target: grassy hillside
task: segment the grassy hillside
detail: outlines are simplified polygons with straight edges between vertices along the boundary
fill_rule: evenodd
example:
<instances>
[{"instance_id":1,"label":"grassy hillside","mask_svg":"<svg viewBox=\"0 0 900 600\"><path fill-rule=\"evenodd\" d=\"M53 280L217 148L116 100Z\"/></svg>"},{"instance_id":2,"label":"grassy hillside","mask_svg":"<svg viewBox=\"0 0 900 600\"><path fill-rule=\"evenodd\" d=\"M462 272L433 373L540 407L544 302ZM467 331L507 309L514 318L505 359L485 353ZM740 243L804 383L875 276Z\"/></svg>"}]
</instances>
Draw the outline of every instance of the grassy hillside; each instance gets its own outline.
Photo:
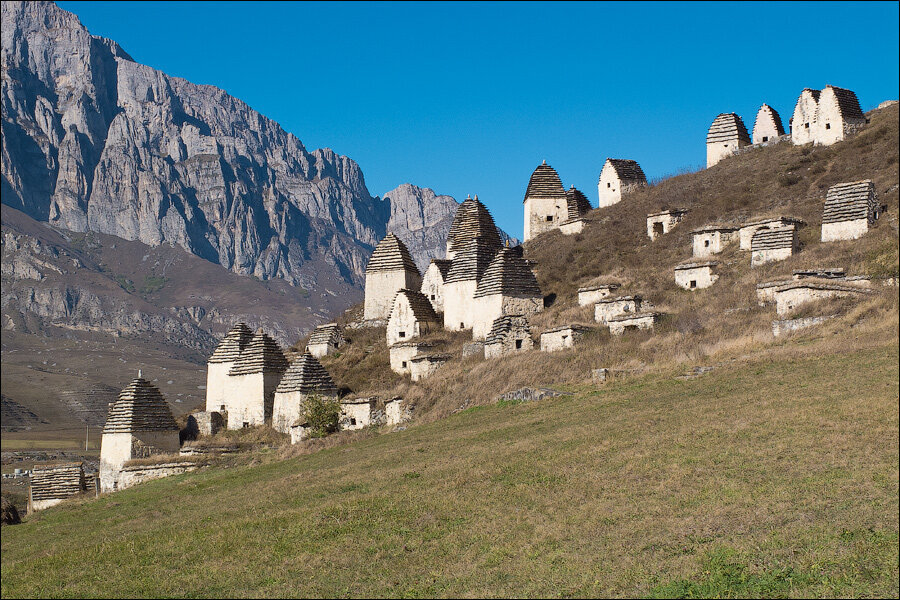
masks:
<instances>
[{"instance_id":1,"label":"grassy hillside","mask_svg":"<svg viewBox=\"0 0 900 600\"><path fill-rule=\"evenodd\" d=\"M791 596L896 596L898 592L898 350L895 342L863 350L824 352L831 339L807 340L808 352L748 358L695 379L677 380L670 371L611 383L601 389L572 385L570 396L533 403L475 407L437 422L286 460L277 455L256 454L255 465L203 471L154 482L102 498L46 511L2 532L2 597L45 596L592 596L596 595Z\"/></svg>"}]
</instances>

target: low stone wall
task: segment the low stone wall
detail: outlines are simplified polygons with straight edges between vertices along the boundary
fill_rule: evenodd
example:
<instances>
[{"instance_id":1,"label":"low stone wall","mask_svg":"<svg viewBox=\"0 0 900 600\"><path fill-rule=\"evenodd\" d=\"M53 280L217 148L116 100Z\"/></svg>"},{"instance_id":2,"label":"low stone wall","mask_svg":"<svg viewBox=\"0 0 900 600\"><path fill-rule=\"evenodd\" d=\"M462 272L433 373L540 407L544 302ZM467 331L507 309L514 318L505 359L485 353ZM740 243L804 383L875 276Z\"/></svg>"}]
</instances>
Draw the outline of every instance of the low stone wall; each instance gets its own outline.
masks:
<instances>
[{"instance_id":1,"label":"low stone wall","mask_svg":"<svg viewBox=\"0 0 900 600\"><path fill-rule=\"evenodd\" d=\"M206 463L196 462L171 462L146 465L133 465L123 467L119 474L117 490L121 490L155 479L176 475L195 470L206 465Z\"/></svg>"},{"instance_id":2,"label":"low stone wall","mask_svg":"<svg viewBox=\"0 0 900 600\"><path fill-rule=\"evenodd\" d=\"M783 248L759 250L754 250L751 255L751 266L756 267L771 262L786 260L793 254L793 248L787 247L788 248Z\"/></svg>"},{"instance_id":3,"label":"low stone wall","mask_svg":"<svg viewBox=\"0 0 900 600\"><path fill-rule=\"evenodd\" d=\"M594 304L599 301L608 297L616 290L620 287L618 284L611 284L609 285L597 286L578 289L578 302L579 306L586 306Z\"/></svg>"},{"instance_id":4,"label":"low stone wall","mask_svg":"<svg viewBox=\"0 0 900 600\"><path fill-rule=\"evenodd\" d=\"M527 387L508 392L498 396L497 401L509 401L528 402L541 400L550 397L557 397L569 395L549 388L532 388Z\"/></svg>"},{"instance_id":5,"label":"low stone wall","mask_svg":"<svg viewBox=\"0 0 900 600\"><path fill-rule=\"evenodd\" d=\"M830 315L826 316L812 317L786 320L776 320L772 322L772 328L773 336L778 337L789 333L795 331L803 329L820 324L835 317L837 315Z\"/></svg>"},{"instance_id":6,"label":"low stone wall","mask_svg":"<svg viewBox=\"0 0 900 600\"><path fill-rule=\"evenodd\" d=\"M560 225L560 230L563 235L574 235L582 232L584 228L584 219L576 219L574 220L565 222Z\"/></svg>"},{"instance_id":7,"label":"low stone wall","mask_svg":"<svg viewBox=\"0 0 900 600\"><path fill-rule=\"evenodd\" d=\"M835 223L827 223L822 225L821 242L827 242L845 240L854 240L860 238L868 231L869 223L867 218L863 218L857 220L847 221L843 221Z\"/></svg>"}]
</instances>

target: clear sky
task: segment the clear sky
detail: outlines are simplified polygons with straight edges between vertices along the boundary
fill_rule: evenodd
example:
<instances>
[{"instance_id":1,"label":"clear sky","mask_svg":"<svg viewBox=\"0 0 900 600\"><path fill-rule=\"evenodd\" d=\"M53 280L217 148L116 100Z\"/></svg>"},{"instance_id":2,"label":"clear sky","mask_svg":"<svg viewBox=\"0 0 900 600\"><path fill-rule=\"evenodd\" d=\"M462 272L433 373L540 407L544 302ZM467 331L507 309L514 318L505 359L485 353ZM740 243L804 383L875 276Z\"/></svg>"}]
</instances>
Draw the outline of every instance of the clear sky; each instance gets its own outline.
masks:
<instances>
[{"instance_id":1,"label":"clear sky","mask_svg":"<svg viewBox=\"0 0 900 600\"><path fill-rule=\"evenodd\" d=\"M326 146L359 162L371 193L379 196L406 181L460 199L474 193L489 206L500 228L521 238L523 196L531 172L544 159L558 171L566 188L574 184L596 205L598 171L607 157L638 159L650 179L705 164L705 132L718 112L737 112L751 130L758 107L765 102L778 109L786 125L800 90L831 84L855 90L864 111L898 95L898 3L586 3L479 3L99 2L61 1L58 5L77 14L93 34L116 39L135 60L192 81L221 87L295 134L310 150Z\"/></svg>"}]
</instances>

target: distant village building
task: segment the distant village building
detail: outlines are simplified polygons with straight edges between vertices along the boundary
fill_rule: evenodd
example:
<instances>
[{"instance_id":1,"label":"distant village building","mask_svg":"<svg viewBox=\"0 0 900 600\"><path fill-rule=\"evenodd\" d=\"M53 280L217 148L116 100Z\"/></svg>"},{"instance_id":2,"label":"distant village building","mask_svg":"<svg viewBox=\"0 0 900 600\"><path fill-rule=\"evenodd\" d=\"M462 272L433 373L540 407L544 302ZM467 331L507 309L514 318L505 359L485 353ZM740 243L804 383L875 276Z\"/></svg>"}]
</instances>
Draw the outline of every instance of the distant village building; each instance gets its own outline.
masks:
<instances>
[{"instance_id":1,"label":"distant village building","mask_svg":"<svg viewBox=\"0 0 900 600\"><path fill-rule=\"evenodd\" d=\"M524 242L528 241L544 232L559 228L562 222L568 220L568 201L565 190L557 173L554 169L543 161L532 174L527 187L524 202Z\"/></svg>"},{"instance_id":2,"label":"distant village building","mask_svg":"<svg viewBox=\"0 0 900 600\"><path fill-rule=\"evenodd\" d=\"M595 305L595 321L602 324L606 324L609 319L621 316L640 312L642 301L642 296L622 296L613 298L605 298L598 301Z\"/></svg>"},{"instance_id":3,"label":"distant village building","mask_svg":"<svg viewBox=\"0 0 900 600\"><path fill-rule=\"evenodd\" d=\"M401 289L396 293L386 330L387 342L388 346L440 330L441 326L440 320L428 298L420 292L407 289Z\"/></svg>"},{"instance_id":4,"label":"distant village building","mask_svg":"<svg viewBox=\"0 0 900 600\"><path fill-rule=\"evenodd\" d=\"M659 317L658 313L646 312L625 315L607 320L611 335L621 335L629 331L648 330L652 330Z\"/></svg>"},{"instance_id":5,"label":"distant village building","mask_svg":"<svg viewBox=\"0 0 900 600\"><path fill-rule=\"evenodd\" d=\"M604 298L608 297L621 286L617 283L610 283L606 284L597 284L583 287L578 289L578 302L579 306L585 306L592 305Z\"/></svg>"},{"instance_id":6,"label":"distant village building","mask_svg":"<svg viewBox=\"0 0 900 600\"><path fill-rule=\"evenodd\" d=\"M837 297L847 297L860 296L872 293L870 289L860 286L856 286L845 283L826 281L818 281L811 278L788 282L776 288L772 296L776 305L776 312L779 316L783 316L800 306L810 302Z\"/></svg>"},{"instance_id":7,"label":"distant village building","mask_svg":"<svg viewBox=\"0 0 900 600\"><path fill-rule=\"evenodd\" d=\"M282 376L288 368L288 362L277 342L259 329L229 372L228 390L225 399L228 429L237 429L263 425L271 421L275 393Z\"/></svg>"},{"instance_id":8,"label":"distant village building","mask_svg":"<svg viewBox=\"0 0 900 600\"><path fill-rule=\"evenodd\" d=\"M796 218L783 216L772 218L756 220L742 225L739 230L739 246L741 250L751 251L751 241L754 234L761 229L798 229L806 224L801 220Z\"/></svg>"},{"instance_id":9,"label":"distant village building","mask_svg":"<svg viewBox=\"0 0 900 600\"><path fill-rule=\"evenodd\" d=\"M401 342L390 346L389 351L391 369L396 373L403 375L410 373L410 360L417 355L430 352L435 347L432 343L417 341L409 341L407 342Z\"/></svg>"},{"instance_id":10,"label":"distant village building","mask_svg":"<svg viewBox=\"0 0 900 600\"><path fill-rule=\"evenodd\" d=\"M753 235L751 241L751 266L756 267L770 262L784 260L788 258L800 248L796 229L792 227L786 228L771 229L763 228L756 231Z\"/></svg>"},{"instance_id":11,"label":"distant village building","mask_svg":"<svg viewBox=\"0 0 900 600\"><path fill-rule=\"evenodd\" d=\"M718 278L717 270L719 263L716 261L707 261L703 262L693 262L679 265L675 267L674 272L675 282L678 286L689 290L706 288L712 286Z\"/></svg>"},{"instance_id":12,"label":"distant village building","mask_svg":"<svg viewBox=\"0 0 900 600\"><path fill-rule=\"evenodd\" d=\"M716 117L709 129L707 137L707 169L732 154L738 149L751 144L750 137L744 124L740 117L734 113L723 113Z\"/></svg>"},{"instance_id":13,"label":"distant village building","mask_svg":"<svg viewBox=\"0 0 900 600\"><path fill-rule=\"evenodd\" d=\"M598 183L598 192L599 202L598 207L602 208L616 204L621 201L623 194L639 189L647 185L647 179L639 164L635 160L607 158L601 171Z\"/></svg>"},{"instance_id":14,"label":"distant village building","mask_svg":"<svg viewBox=\"0 0 900 600\"><path fill-rule=\"evenodd\" d=\"M592 208L589 201L583 193L576 189L574 185L566 192L567 202L567 219L560 224L560 230L565 235L572 235L583 232L584 222L584 217Z\"/></svg>"},{"instance_id":15,"label":"distant village building","mask_svg":"<svg viewBox=\"0 0 900 600\"><path fill-rule=\"evenodd\" d=\"M687 209L672 209L670 210L665 210L655 213L648 214L647 219L647 234L650 239L654 240L670 231L680 222L681 222L688 211Z\"/></svg>"},{"instance_id":16,"label":"distant village building","mask_svg":"<svg viewBox=\"0 0 900 600\"><path fill-rule=\"evenodd\" d=\"M738 235L737 228L725 225L709 225L692 231L693 256L696 258L705 258L722 252L728 244L732 242Z\"/></svg>"},{"instance_id":17,"label":"distant village building","mask_svg":"<svg viewBox=\"0 0 900 600\"><path fill-rule=\"evenodd\" d=\"M31 473L28 501L28 514L54 506L75 495L89 491L82 462L75 462L66 464L34 466Z\"/></svg>"},{"instance_id":18,"label":"distant village building","mask_svg":"<svg viewBox=\"0 0 900 600\"><path fill-rule=\"evenodd\" d=\"M495 319L507 314L515 314L528 316L543 310L543 295L529 264L524 258L521 246L513 248L504 248L500 249L485 271L476 288L472 323L473 331L473 339L479 340L484 338L489 332Z\"/></svg>"},{"instance_id":19,"label":"distant village building","mask_svg":"<svg viewBox=\"0 0 900 600\"><path fill-rule=\"evenodd\" d=\"M166 401L158 388L139 376L121 391L117 400L110 405L101 440L100 465L100 487L102 492L108 492L123 488L119 480L121 472L126 462L134 459L178 452L180 447L179 428Z\"/></svg>"},{"instance_id":20,"label":"distant village building","mask_svg":"<svg viewBox=\"0 0 900 600\"><path fill-rule=\"evenodd\" d=\"M323 400L336 399L338 395L338 389L330 375L317 359L308 351L292 362L285 372L275 391L273 401L272 424L273 428L283 433L290 433L291 427L299 423L305 410L305 403L311 396L317 396Z\"/></svg>"},{"instance_id":21,"label":"distant village building","mask_svg":"<svg viewBox=\"0 0 900 600\"><path fill-rule=\"evenodd\" d=\"M320 358L336 351L344 341L340 326L336 323L329 323L323 325L317 326L310 335L306 345L306 350L316 358Z\"/></svg>"},{"instance_id":22,"label":"distant village building","mask_svg":"<svg viewBox=\"0 0 900 600\"><path fill-rule=\"evenodd\" d=\"M420 354L414 357L409 361L411 381L416 382L431 376L435 372L442 366L452 358L449 354Z\"/></svg>"},{"instance_id":23,"label":"distant village building","mask_svg":"<svg viewBox=\"0 0 900 600\"><path fill-rule=\"evenodd\" d=\"M225 395L229 384L228 373L240 356L241 352L246 348L253 336L252 332L245 323L239 322L231 328L208 360L207 373L206 400L206 412L213 412L218 411L222 413L225 409Z\"/></svg>"},{"instance_id":24,"label":"distant village building","mask_svg":"<svg viewBox=\"0 0 900 600\"><path fill-rule=\"evenodd\" d=\"M540 350L546 352L552 352L574 347L590 329L580 325L571 324L554 328L543 332L540 337Z\"/></svg>"},{"instance_id":25,"label":"distant village building","mask_svg":"<svg viewBox=\"0 0 900 600\"><path fill-rule=\"evenodd\" d=\"M534 345L528 320L526 316L508 314L495 319L484 343L484 358L495 358L526 351L531 350Z\"/></svg>"},{"instance_id":26,"label":"distant village building","mask_svg":"<svg viewBox=\"0 0 900 600\"><path fill-rule=\"evenodd\" d=\"M795 146L815 142L816 122L818 112L819 100L821 93L817 90L805 88L801 93L796 103L791 121L791 130L792 142Z\"/></svg>"},{"instance_id":27,"label":"distant village building","mask_svg":"<svg viewBox=\"0 0 900 600\"><path fill-rule=\"evenodd\" d=\"M345 398L340 401L341 414L340 421L340 428L344 430L358 430L374 424L375 418L377 397L363 397L361 398Z\"/></svg>"},{"instance_id":28,"label":"distant village building","mask_svg":"<svg viewBox=\"0 0 900 600\"><path fill-rule=\"evenodd\" d=\"M815 144L820 145L830 145L842 140L866 125L866 118L862 111L856 95L853 91L833 86L827 85L819 97L815 136Z\"/></svg>"},{"instance_id":29,"label":"distant village building","mask_svg":"<svg viewBox=\"0 0 900 600\"><path fill-rule=\"evenodd\" d=\"M364 320L386 320L389 316L395 295L401 289L420 289L422 281L421 276L405 245L395 234L390 233L377 245L370 259L366 269L364 312Z\"/></svg>"},{"instance_id":30,"label":"distant village building","mask_svg":"<svg viewBox=\"0 0 900 600\"><path fill-rule=\"evenodd\" d=\"M780 115L775 109L764 103L758 111L752 134L752 140L753 144L764 144L774 142L786 134L785 133Z\"/></svg>"},{"instance_id":31,"label":"distant village building","mask_svg":"<svg viewBox=\"0 0 900 600\"><path fill-rule=\"evenodd\" d=\"M426 271L423 277L421 291L430 301L436 313L444 313L444 287L451 263L451 260L441 259L433 259Z\"/></svg>"},{"instance_id":32,"label":"distant village building","mask_svg":"<svg viewBox=\"0 0 900 600\"><path fill-rule=\"evenodd\" d=\"M866 233L878 217L878 208L875 187L872 179L853 182L836 184L828 189L824 207L821 237L822 242L857 239Z\"/></svg>"}]
</instances>

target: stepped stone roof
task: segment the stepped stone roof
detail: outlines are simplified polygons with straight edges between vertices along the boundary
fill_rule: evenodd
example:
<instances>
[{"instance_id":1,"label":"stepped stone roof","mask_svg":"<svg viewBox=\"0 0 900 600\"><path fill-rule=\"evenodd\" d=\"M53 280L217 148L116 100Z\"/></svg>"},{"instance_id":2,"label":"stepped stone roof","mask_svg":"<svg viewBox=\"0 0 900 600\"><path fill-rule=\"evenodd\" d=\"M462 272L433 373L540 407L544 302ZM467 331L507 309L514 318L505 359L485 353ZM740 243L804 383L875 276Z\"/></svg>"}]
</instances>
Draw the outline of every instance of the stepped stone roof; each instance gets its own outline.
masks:
<instances>
[{"instance_id":1,"label":"stepped stone roof","mask_svg":"<svg viewBox=\"0 0 900 600\"><path fill-rule=\"evenodd\" d=\"M505 315L495 319L492 324L492 327L484 342L486 344L503 343L511 332L515 329L524 330L526 334L530 337L531 331L528 320L524 315Z\"/></svg>"},{"instance_id":2,"label":"stepped stone roof","mask_svg":"<svg viewBox=\"0 0 900 600\"><path fill-rule=\"evenodd\" d=\"M83 462L70 463L50 466L35 466L32 471L30 487L31 498L35 501L58 499L64 499L79 493L86 489L83 467Z\"/></svg>"},{"instance_id":3,"label":"stepped stone roof","mask_svg":"<svg viewBox=\"0 0 900 600\"><path fill-rule=\"evenodd\" d=\"M755 232L751 239L751 251L757 251L788 248L793 247L796 234L794 229L783 228L777 229L761 229Z\"/></svg>"},{"instance_id":4,"label":"stepped stone roof","mask_svg":"<svg viewBox=\"0 0 900 600\"><path fill-rule=\"evenodd\" d=\"M697 234L713 232L731 232L735 231L739 228L733 225L719 224L711 224L692 230L690 234Z\"/></svg>"},{"instance_id":5,"label":"stepped stone roof","mask_svg":"<svg viewBox=\"0 0 900 600\"><path fill-rule=\"evenodd\" d=\"M450 267L452 261L448 259L432 259L431 263L436 266L441 275L442 279L446 279L449 272Z\"/></svg>"},{"instance_id":6,"label":"stepped stone roof","mask_svg":"<svg viewBox=\"0 0 900 600\"><path fill-rule=\"evenodd\" d=\"M597 284L591 285L584 287L579 288L577 292L585 292L594 291L602 289L607 289L611 290L618 289L621 284L617 283L610 283L606 284Z\"/></svg>"},{"instance_id":7,"label":"stepped stone roof","mask_svg":"<svg viewBox=\"0 0 900 600\"><path fill-rule=\"evenodd\" d=\"M327 371L315 357L307 351L291 363L276 389L276 393L300 392L309 394L314 393L320 393L330 395L336 395L338 391L333 379Z\"/></svg>"},{"instance_id":8,"label":"stepped stone roof","mask_svg":"<svg viewBox=\"0 0 900 600\"><path fill-rule=\"evenodd\" d=\"M229 372L229 376L263 373L283 373L288 367L288 361L280 347L271 337L260 330L253 336L251 341Z\"/></svg>"},{"instance_id":9,"label":"stepped stone roof","mask_svg":"<svg viewBox=\"0 0 900 600\"><path fill-rule=\"evenodd\" d=\"M844 119L858 119L865 120L865 116L862 111L856 94L850 90L829 85L825 88L830 88L834 94L837 101L839 111Z\"/></svg>"},{"instance_id":10,"label":"stepped stone roof","mask_svg":"<svg viewBox=\"0 0 900 600\"><path fill-rule=\"evenodd\" d=\"M433 308L433 306L427 297L420 292L408 289L402 289L397 292L394 301L395 306L398 298L402 296L406 299L417 322L427 322L425 321L439 322L439 319Z\"/></svg>"},{"instance_id":11,"label":"stepped stone roof","mask_svg":"<svg viewBox=\"0 0 900 600\"><path fill-rule=\"evenodd\" d=\"M815 269L804 269L792 271L792 275L797 278L811 277L815 277L827 279L840 279L846 277L845 269L841 268L819 268Z\"/></svg>"},{"instance_id":12,"label":"stepped stone roof","mask_svg":"<svg viewBox=\"0 0 900 600\"><path fill-rule=\"evenodd\" d=\"M643 298L639 295L632 295L634 296L629 296L609 297L597 300L595 304L603 304L619 302L632 301L636 301L640 302Z\"/></svg>"},{"instance_id":13,"label":"stepped stone roof","mask_svg":"<svg viewBox=\"0 0 900 600\"><path fill-rule=\"evenodd\" d=\"M223 363L236 361L253 336L252 332L248 326L243 322L239 322L231 328L208 360L209 363Z\"/></svg>"},{"instance_id":14,"label":"stepped stone roof","mask_svg":"<svg viewBox=\"0 0 900 600\"><path fill-rule=\"evenodd\" d=\"M743 141L750 145L751 142L750 137L741 117L734 113L722 113L716 117L709 129L707 137L707 144L712 143L724 142L734 140Z\"/></svg>"},{"instance_id":15,"label":"stepped stone roof","mask_svg":"<svg viewBox=\"0 0 900 600\"><path fill-rule=\"evenodd\" d=\"M823 224L862 219L871 217L875 209L875 186L871 179L846 183L840 183L830 187L827 192L823 215Z\"/></svg>"},{"instance_id":16,"label":"stepped stone roof","mask_svg":"<svg viewBox=\"0 0 900 600\"><path fill-rule=\"evenodd\" d=\"M410 362L420 362L424 361L435 362L444 362L449 361L452 357L452 355L445 353L434 353L430 354L420 354L409 359Z\"/></svg>"},{"instance_id":17,"label":"stepped stone roof","mask_svg":"<svg viewBox=\"0 0 900 600\"><path fill-rule=\"evenodd\" d=\"M587 326L576 324L569 324L560 326L550 329L544 331L541 335L569 330L582 333L590 331L592 328Z\"/></svg>"},{"instance_id":18,"label":"stepped stone roof","mask_svg":"<svg viewBox=\"0 0 900 600\"><path fill-rule=\"evenodd\" d=\"M568 219L573 220L578 218L590 211L592 207L586 196L572 185L570 189L566 191L568 214Z\"/></svg>"},{"instance_id":19,"label":"stepped stone roof","mask_svg":"<svg viewBox=\"0 0 900 600\"><path fill-rule=\"evenodd\" d=\"M386 237L379 242L370 258L369 262L366 268L366 273L400 270L419 272L405 244L394 233L389 233Z\"/></svg>"},{"instance_id":20,"label":"stepped stone roof","mask_svg":"<svg viewBox=\"0 0 900 600\"><path fill-rule=\"evenodd\" d=\"M462 281L480 281L488 266L499 249L479 239L472 239L463 245L456 253L452 261L445 280L445 284Z\"/></svg>"},{"instance_id":21,"label":"stepped stone roof","mask_svg":"<svg viewBox=\"0 0 900 600\"><path fill-rule=\"evenodd\" d=\"M621 322L625 321L641 319L651 317L655 319L661 315L655 312L639 312L637 313L628 313L619 316L608 318L606 322Z\"/></svg>"},{"instance_id":22,"label":"stepped stone roof","mask_svg":"<svg viewBox=\"0 0 900 600\"><path fill-rule=\"evenodd\" d=\"M851 285L819 280L809 279L802 279L798 280L791 280L776 288L775 292L781 292L793 289L802 289L802 288L823 290L836 291L843 291L867 294L875 293L874 291L868 288Z\"/></svg>"},{"instance_id":23,"label":"stepped stone roof","mask_svg":"<svg viewBox=\"0 0 900 600\"><path fill-rule=\"evenodd\" d=\"M531 197L566 200L566 193L557 172L544 161L533 171L526 190L525 200Z\"/></svg>"},{"instance_id":24,"label":"stepped stone roof","mask_svg":"<svg viewBox=\"0 0 900 600\"><path fill-rule=\"evenodd\" d=\"M498 252L485 271L483 276L479 281L474 297L482 297L492 295L499 295L529 298L542 296L541 290L529 265L522 255L522 250L520 246L513 248L503 248Z\"/></svg>"},{"instance_id":25,"label":"stepped stone roof","mask_svg":"<svg viewBox=\"0 0 900 600\"><path fill-rule=\"evenodd\" d=\"M757 114L755 128L759 123L760 118L763 117L768 116L774 124L777 134L780 136L785 134L781 117L780 116L776 109L764 103L760 108Z\"/></svg>"},{"instance_id":26,"label":"stepped stone roof","mask_svg":"<svg viewBox=\"0 0 900 600\"><path fill-rule=\"evenodd\" d=\"M624 182L629 181L636 181L646 183L646 177L641 167L636 161L628 159L617 159L607 158L606 163L611 165L619 179Z\"/></svg>"},{"instance_id":27,"label":"stepped stone roof","mask_svg":"<svg viewBox=\"0 0 900 600\"><path fill-rule=\"evenodd\" d=\"M479 201L476 194L474 199L469 197L460 205L455 216L448 234L449 249L454 252L459 250L474 239L482 239L486 244L496 249L502 246L501 239L493 219L487 207Z\"/></svg>"},{"instance_id":28,"label":"stepped stone roof","mask_svg":"<svg viewBox=\"0 0 900 600\"><path fill-rule=\"evenodd\" d=\"M673 270L685 270L698 268L711 267L715 267L719 265L719 261L701 261L699 262L693 262L681 264L676 266Z\"/></svg>"},{"instance_id":29,"label":"stepped stone roof","mask_svg":"<svg viewBox=\"0 0 900 600\"><path fill-rule=\"evenodd\" d=\"M310 335L307 344L308 345L327 344L337 344L342 340L342 336L340 328L336 323L330 323L318 326L317 326Z\"/></svg>"},{"instance_id":30,"label":"stepped stone roof","mask_svg":"<svg viewBox=\"0 0 900 600\"><path fill-rule=\"evenodd\" d=\"M147 380L139 377L131 381L120 393L117 400L110 405L103 433L129 433L139 431L176 431L180 429L175 421L170 408L159 389Z\"/></svg>"}]
</instances>

